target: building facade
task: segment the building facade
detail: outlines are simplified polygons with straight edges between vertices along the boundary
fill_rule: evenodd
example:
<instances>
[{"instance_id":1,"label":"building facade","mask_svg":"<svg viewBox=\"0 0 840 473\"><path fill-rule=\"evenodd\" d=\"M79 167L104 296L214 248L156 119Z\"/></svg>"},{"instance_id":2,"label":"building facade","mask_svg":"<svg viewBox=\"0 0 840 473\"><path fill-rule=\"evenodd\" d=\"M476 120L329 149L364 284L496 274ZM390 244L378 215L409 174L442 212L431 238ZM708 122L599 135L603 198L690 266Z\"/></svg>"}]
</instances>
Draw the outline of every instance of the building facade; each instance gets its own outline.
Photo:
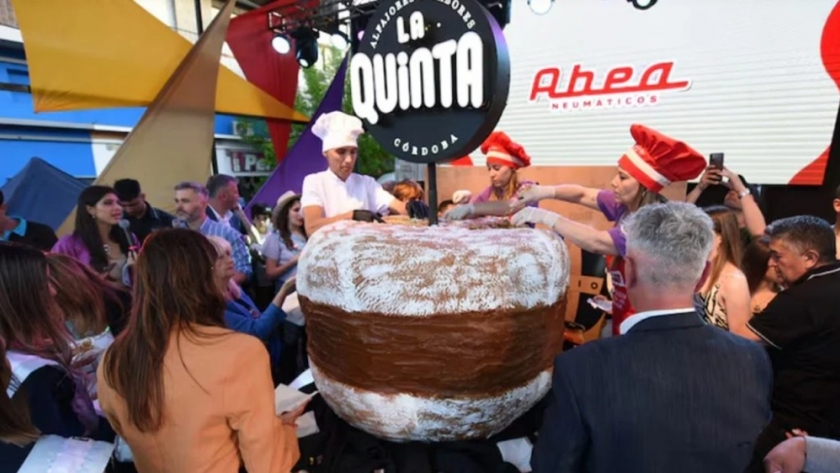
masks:
<instances>
[{"instance_id":1,"label":"building facade","mask_svg":"<svg viewBox=\"0 0 840 473\"><path fill-rule=\"evenodd\" d=\"M0 0L0 101L0 185L20 171L32 157L39 157L79 179L92 180L104 169L134 125L138 122L144 110L140 108L125 108L63 112L33 113L32 97L25 89L30 84L24 44L10 0ZM244 177L266 175L268 171L254 151L240 140L235 131L236 117L218 115L216 121L216 155L215 166L218 172L225 172ZM135 0L161 21L190 40L196 40L197 22L194 0ZM204 24L209 24L217 10L213 8L211 0L202 0ZM222 63L240 75L241 71L226 46Z\"/></svg>"}]
</instances>

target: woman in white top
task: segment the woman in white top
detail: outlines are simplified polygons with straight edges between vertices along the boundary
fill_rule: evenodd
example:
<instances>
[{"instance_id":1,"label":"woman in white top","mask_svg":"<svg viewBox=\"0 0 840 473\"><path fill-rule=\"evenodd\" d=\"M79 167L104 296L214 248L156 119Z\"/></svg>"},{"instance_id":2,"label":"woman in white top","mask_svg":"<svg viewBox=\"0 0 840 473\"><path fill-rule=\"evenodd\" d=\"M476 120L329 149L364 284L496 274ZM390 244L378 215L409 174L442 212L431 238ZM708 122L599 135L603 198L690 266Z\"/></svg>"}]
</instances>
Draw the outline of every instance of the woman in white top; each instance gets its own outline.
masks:
<instances>
[{"instance_id":1,"label":"woman in white top","mask_svg":"<svg viewBox=\"0 0 840 473\"><path fill-rule=\"evenodd\" d=\"M286 280L296 275L297 263L298 258L306 244L307 237L301 212L300 195L290 191L279 198L272 216L274 229L266 238L261 250L266 262L266 277L271 281L275 281L275 291L279 290Z\"/></svg>"},{"instance_id":2,"label":"woman in white top","mask_svg":"<svg viewBox=\"0 0 840 473\"><path fill-rule=\"evenodd\" d=\"M307 235L311 235L321 227L340 220L352 220L354 211L363 210L376 214L394 213L406 214L405 205L383 189L372 177L353 173L358 151L357 138L363 131L361 119L337 111L321 115L312 128L312 132L323 141L322 151L328 162L328 170L309 175L303 180L301 203Z\"/></svg>"}]
</instances>

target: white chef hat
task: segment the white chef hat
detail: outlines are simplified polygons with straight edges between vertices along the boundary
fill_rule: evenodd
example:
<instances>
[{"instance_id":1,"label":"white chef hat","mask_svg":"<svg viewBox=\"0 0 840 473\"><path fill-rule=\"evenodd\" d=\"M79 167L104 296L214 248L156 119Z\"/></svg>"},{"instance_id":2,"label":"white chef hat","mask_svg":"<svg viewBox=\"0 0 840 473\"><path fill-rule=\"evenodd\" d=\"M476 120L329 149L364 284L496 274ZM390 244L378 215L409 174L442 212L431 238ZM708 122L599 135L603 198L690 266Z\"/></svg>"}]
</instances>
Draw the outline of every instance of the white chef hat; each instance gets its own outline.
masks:
<instances>
[{"instance_id":1,"label":"white chef hat","mask_svg":"<svg viewBox=\"0 0 840 473\"><path fill-rule=\"evenodd\" d=\"M328 150L344 147L357 147L357 142L358 136L364 132L362 121L358 118L339 111L332 112L320 115L312 127L312 132L322 140L322 150L325 154Z\"/></svg>"}]
</instances>

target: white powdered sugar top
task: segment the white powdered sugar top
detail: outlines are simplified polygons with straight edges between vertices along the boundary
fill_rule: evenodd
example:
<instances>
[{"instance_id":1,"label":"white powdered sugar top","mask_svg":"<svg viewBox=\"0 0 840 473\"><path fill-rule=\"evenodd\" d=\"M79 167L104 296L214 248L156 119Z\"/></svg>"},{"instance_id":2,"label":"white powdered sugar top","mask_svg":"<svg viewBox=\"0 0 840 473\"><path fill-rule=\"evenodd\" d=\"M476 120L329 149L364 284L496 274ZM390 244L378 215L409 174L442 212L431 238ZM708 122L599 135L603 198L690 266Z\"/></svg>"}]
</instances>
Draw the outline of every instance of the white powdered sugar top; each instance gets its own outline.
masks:
<instances>
[{"instance_id":1,"label":"white powdered sugar top","mask_svg":"<svg viewBox=\"0 0 840 473\"><path fill-rule=\"evenodd\" d=\"M443 398L421 397L403 393L389 394L363 390L331 379L323 374L310 359L310 367L318 390L332 410L352 425L380 438L395 441L422 441L427 442L459 440L490 436L501 431L526 412L548 392L551 384L551 368L541 372L526 384L498 395L481 398L469 397L461 398L453 397Z\"/></svg>"},{"instance_id":2,"label":"white powdered sugar top","mask_svg":"<svg viewBox=\"0 0 840 473\"><path fill-rule=\"evenodd\" d=\"M570 261L567 248L558 236L548 231L525 228L469 228L469 223L450 224L446 222L439 226L411 226L341 221L322 228L309 239L298 261L297 292L312 301L337 307L349 312L365 312L399 316L425 316L514 309L527 309L555 304L565 295L569 282Z\"/></svg>"}]
</instances>

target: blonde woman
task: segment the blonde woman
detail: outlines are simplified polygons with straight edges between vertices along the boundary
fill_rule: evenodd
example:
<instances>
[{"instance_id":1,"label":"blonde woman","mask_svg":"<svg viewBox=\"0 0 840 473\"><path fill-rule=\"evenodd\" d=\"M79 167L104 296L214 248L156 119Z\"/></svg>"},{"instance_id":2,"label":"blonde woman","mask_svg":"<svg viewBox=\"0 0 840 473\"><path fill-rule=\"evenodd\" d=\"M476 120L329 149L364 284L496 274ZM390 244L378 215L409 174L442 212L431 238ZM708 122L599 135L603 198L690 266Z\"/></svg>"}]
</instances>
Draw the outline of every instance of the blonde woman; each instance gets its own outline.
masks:
<instances>
[{"instance_id":1,"label":"blonde woman","mask_svg":"<svg viewBox=\"0 0 840 473\"><path fill-rule=\"evenodd\" d=\"M489 215L503 216L511 212L511 202L518 199L518 193L523 189L534 184L534 182L520 179L517 171L530 165L531 159L522 145L513 141L504 131L496 131L491 134L481 146L481 151L486 155L486 163L490 185L477 195L473 196L467 191L459 191L454 194L452 199L456 206L445 213L445 218L452 220L458 220Z\"/></svg>"},{"instance_id":2,"label":"blonde woman","mask_svg":"<svg viewBox=\"0 0 840 473\"><path fill-rule=\"evenodd\" d=\"M215 249L217 259L214 268L214 277L225 298L226 304L224 315L225 324L229 329L255 336L266 344L270 357L273 378L276 385L279 380L279 371L281 357L283 350L283 339L280 325L287 319L287 314L281 309L286 298L295 291L295 277L290 278L285 281L265 311L260 311L254 302L233 279L235 272L231 246L224 238L209 235L208 239Z\"/></svg>"},{"instance_id":3,"label":"blonde woman","mask_svg":"<svg viewBox=\"0 0 840 473\"><path fill-rule=\"evenodd\" d=\"M706 213L713 219L715 238L713 249L710 256L711 270L710 275L696 296L696 302L704 319L710 324L735 332L749 321L752 315L750 304L750 294L748 282L743 272L739 269L742 258L741 238L736 215L728 207L716 206L705 209Z\"/></svg>"},{"instance_id":4,"label":"blonde woman","mask_svg":"<svg viewBox=\"0 0 840 473\"><path fill-rule=\"evenodd\" d=\"M611 294L612 301L613 335L621 334L621 323L636 312L627 295L625 276L626 239L622 226L624 220L644 206L666 201L660 192L672 182L684 181L698 177L707 164L702 155L685 143L674 139L644 125L635 124L630 126L630 133L636 143L618 159L617 173L610 183L610 189L591 188L570 184L551 186L531 186L521 191L520 202L514 207L519 210L511 219L514 224L542 224L552 229L568 241L589 252L606 256L613 287ZM599 211L611 222L615 222L615 226L609 230L601 230L585 225L544 209L524 206L534 204L545 199L553 199L573 203Z\"/></svg>"}]
</instances>

